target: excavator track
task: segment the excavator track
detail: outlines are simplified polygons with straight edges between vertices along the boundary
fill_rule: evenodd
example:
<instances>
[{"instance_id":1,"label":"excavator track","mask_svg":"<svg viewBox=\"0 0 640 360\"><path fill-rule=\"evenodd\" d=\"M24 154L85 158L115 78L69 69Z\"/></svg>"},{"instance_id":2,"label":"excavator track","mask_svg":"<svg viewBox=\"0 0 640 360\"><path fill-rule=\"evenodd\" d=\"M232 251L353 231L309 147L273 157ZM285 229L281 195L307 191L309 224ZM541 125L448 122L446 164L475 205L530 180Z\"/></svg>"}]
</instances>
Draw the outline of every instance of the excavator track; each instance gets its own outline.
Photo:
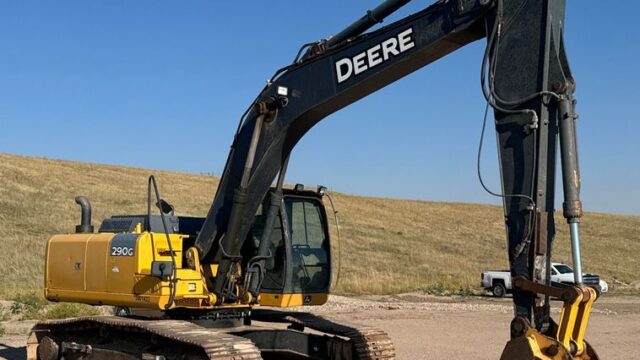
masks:
<instances>
[{"instance_id":1,"label":"excavator track","mask_svg":"<svg viewBox=\"0 0 640 360\"><path fill-rule=\"evenodd\" d=\"M252 341L250 333L264 331L276 333L281 330L264 327L242 326L235 328L206 328L191 321L175 320L140 319L112 316L101 316L41 321L34 327L28 341L27 359L34 360L81 359L116 359L120 360L139 359L168 359L193 360L197 359L238 360L271 359L284 357L289 352L261 354L260 348ZM387 333L373 327L341 323L328 318L306 313L284 312L269 310L253 310L251 319L259 322L288 324L288 333L303 333L305 328L321 333L327 349L323 356L314 355L309 357L336 360L395 360L395 349Z\"/></svg>"},{"instance_id":2,"label":"excavator track","mask_svg":"<svg viewBox=\"0 0 640 360\"><path fill-rule=\"evenodd\" d=\"M64 342L62 346L54 345L55 350L46 349L42 348L38 351L38 344L43 342L43 338L49 337L59 341L68 337L77 338L96 331L103 338L109 338L111 334L118 334L118 340L123 340L127 337L132 338L139 336L149 337L151 343L163 345L170 342L182 345L182 349L176 348L174 344L171 350L176 354L163 355L159 356L152 352L145 352L140 345L138 354L131 354L130 358L155 359L204 359L227 360L247 360L262 359L260 351L250 340L229 334L219 329L211 329L202 327L188 321L172 320L144 320L112 316L102 316L98 317L88 317L59 320L49 320L40 322L33 328L28 345L28 360L46 359L47 355L52 359L58 359L57 354L66 351L76 352L77 359L83 359L83 350L87 359L105 359L116 358L112 351L122 350L123 345L118 345L116 350L100 344L91 344L92 349L83 349L74 342ZM96 355L98 349L102 351L103 355ZM44 342L52 343L51 339Z\"/></svg>"},{"instance_id":3,"label":"excavator track","mask_svg":"<svg viewBox=\"0 0 640 360\"><path fill-rule=\"evenodd\" d=\"M268 322L289 323L292 328L301 330L304 327L331 335L343 337L347 338L353 345L353 349L355 350L354 359L365 360L382 360L395 359L395 348L387 333L375 327L361 325L351 324L340 321L333 320L328 317L320 316L308 313L296 312L289 312L261 309L257 309L252 312L252 320Z\"/></svg>"}]
</instances>

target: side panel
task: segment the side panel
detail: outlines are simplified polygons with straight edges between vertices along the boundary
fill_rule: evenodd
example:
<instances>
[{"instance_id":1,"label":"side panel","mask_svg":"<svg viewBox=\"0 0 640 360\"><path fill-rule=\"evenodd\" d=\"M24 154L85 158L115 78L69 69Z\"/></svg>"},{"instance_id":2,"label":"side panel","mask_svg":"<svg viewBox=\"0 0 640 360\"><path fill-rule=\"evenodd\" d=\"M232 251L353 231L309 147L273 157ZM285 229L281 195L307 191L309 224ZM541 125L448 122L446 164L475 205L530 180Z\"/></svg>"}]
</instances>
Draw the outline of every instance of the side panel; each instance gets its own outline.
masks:
<instances>
[{"instance_id":1,"label":"side panel","mask_svg":"<svg viewBox=\"0 0 640 360\"><path fill-rule=\"evenodd\" d=\"M171 261L169 247L164 234L136 233L115 234L111 233L100 233L96 234L79 234L57 235L49 240L47 248L45 283L45 298L54 301L65 301L99 305L113 305L143 308L163 309L169 300L171 286L169 282L150 276L151 262L155 260L162 261ZM174 250L177 267L177 276L175 306L200 308L209 307L212 301L206 290L201 274L197 271L190 269L182 269L182 235L172 234L170 238Z\"/></svg>"},{"instance_id":2,"label":"side panel","mask_svg":"<svg viewBox=\"0 0 640 360\"><path fill-rule=\"evenodd\" d=\"M281 294L261 293L260 295L259 304L263 306L284 307L293 307L307 305L322 305L326 303L328 299L328 294Z\"/></svg>"},{"instance_id":3,"label":"side panel","mask_svg":"<svg viewBox=\"0 0 640 360\"><path fill-rule=\"evenodd\" d=\"M136 271L136 253L142 251L137 246L137 241L140 234L117 234L111 240L108 249L108 259L107 266L105 270L107 275L107 283L104 291L111 293L131 293L134 286L134 274ZM104 253L87 254L87 256L90 259L102 257Z\"/></svg>"},{"instance_id":4,"label":"side panel","mask_svg":"<svg viewBox=\"0 0 640 360\"><path fill-rule=\"evenodd\" d=\"M97 234L90 237L87 242L86 254L87 258L86 269L86 291L102 291L107 288L107 277L108 261L110 238L113 234Z\"/></svg>"},{"instance_id":5,"label":"side panel","mask_svg":"<svg viewBox=\"0 0 640 360\"><path fill-rule=\"evenodd\" d=\"M47 251L45 285L45 289L74 290L87 290L86 285L87 280L92 281L97 280L97 284L106 285L104 278L105 274L104 265L104 255L102 262L96 261L86 261L88 242L92 243L90 250L104 253L105 246L100 246L100 244L108 244L114 234L70 234L68 235L57 235L52 237L48 242ZM88 271L91 274L89 279L84 278Z\"/></svg>"}]
</instances>

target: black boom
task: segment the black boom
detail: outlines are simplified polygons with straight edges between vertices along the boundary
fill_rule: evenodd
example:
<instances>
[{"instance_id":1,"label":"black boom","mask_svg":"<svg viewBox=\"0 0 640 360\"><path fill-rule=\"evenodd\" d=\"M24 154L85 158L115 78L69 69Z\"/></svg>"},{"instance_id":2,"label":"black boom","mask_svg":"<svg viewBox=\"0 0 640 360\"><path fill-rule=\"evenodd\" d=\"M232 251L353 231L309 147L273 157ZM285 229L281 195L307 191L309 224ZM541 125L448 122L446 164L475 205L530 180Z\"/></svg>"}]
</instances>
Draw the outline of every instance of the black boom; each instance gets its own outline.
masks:
<instances>
[{"instance_id":1,"label":"black boom","mask_svg":"<svg viewBox=\"0 0 640 360\"><path fill-rule=\"evenodd\" d=\"M212 286L220 302L233 300L236 270L241 261L239 254L258 207L265 197L275 177L283 171L291 150L308 130L328 115L419 69L469 43L486 37L488 43L483 68L483 92L494 109L499 142L506 224L508 229L509 259L513 276L524 276L537 282L547 282L546 270L554 233L553 209L556 150L560 120L569 118L567 139L575 139L572 94L574 86L563 45L564 0L443 0L417 13L372 32L361 34L407 1L387 1L332 39L313 44L302 59L280 70L258 96L242 120L232 146L215 198L196 241L202 259L220 264ZM513 289L517 316L536 319L541 326L548 321L548 306L545 299L536 299L533 294ZM579 181L569 185L570 199L566 199L565 215L575 223L579 217ZM571 142L560 149L571 152ZM577 161L567 166L574 166L577 174Z\"/></svg>"}]
</instances>

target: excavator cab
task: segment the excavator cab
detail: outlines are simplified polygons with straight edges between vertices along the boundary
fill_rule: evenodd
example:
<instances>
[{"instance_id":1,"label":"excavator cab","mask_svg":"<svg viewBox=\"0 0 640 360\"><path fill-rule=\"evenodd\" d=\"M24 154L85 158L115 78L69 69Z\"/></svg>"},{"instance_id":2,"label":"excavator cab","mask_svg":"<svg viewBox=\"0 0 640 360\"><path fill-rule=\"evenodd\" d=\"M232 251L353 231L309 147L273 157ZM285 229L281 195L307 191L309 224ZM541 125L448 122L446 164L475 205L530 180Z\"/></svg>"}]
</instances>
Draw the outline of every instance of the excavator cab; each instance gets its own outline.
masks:
<instances>
[{"instance_id":1,"label":"excavator cab","mask_svg":"<svg viewBox=\"0 0 640 360\"><path fill-rule=\"evenodd\" d=\"M259 303L262 305L284 307L307 305L323 305L327 300L331 282L331 267L330 238L326 213L322 200L321 192L306 190L300 184L293 189L284 189L282 202L272 229L269 246L269 255L265 262L265 276L262 283ZM262 204L257 211L254 223L249 234L243 250L243 258L249 259L256 255L265 225L267 204Z\"/></svg>"}]
</instances>

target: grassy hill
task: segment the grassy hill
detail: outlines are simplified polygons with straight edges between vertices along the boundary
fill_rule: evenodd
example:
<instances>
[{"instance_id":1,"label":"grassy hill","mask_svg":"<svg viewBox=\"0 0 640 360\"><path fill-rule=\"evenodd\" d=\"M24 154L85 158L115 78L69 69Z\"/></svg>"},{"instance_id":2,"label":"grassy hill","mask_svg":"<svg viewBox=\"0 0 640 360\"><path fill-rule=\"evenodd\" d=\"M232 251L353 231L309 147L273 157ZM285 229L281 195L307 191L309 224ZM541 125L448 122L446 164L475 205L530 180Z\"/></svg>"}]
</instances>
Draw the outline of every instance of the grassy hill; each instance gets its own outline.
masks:
<instances>
[{"instance_id":1,"label":"grassy hill","mask_svg":"<svg viewBox=\"0 0 640 360\"><path fill-rule=\"evenodd\" d=\"M342 294L391 293L418 290L441 292L477 289L481 270L507 267L502 210L495 206L386 199L334 194L340 214L342 238L342 270L337 292ZM218 181L215 177L181 173L130 168L0 154L0 231L2 244L0 254L0 299L22 292L38 291L42 289L43 257L46 241L52 234L72 232L79 217L79 209L72 199L79 194L88 196L93 204L94 224L113 214L142 213L146 211L146 178L152 173L156 174L163 197L175 205L179 214L201 216L206 214ZM598 273L619 291L625 291L640 279L640 217L589 213L584 218L582 229L584 263L587 271ZM554 260L569 261L570 257L566 226L558 213L558 233Z\"/></svg>"}]
</instances>

